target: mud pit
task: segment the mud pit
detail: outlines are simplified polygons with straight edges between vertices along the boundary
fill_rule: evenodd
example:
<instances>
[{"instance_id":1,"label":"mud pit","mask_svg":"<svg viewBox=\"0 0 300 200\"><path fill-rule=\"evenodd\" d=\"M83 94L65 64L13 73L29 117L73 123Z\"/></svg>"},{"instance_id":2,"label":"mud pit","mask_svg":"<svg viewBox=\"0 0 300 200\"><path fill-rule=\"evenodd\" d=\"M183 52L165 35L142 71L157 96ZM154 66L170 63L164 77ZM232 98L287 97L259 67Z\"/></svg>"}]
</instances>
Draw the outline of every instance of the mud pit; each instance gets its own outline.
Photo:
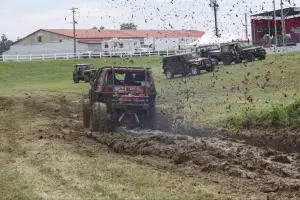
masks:
<instances>
[{"instance_id":1,"label":"mud pit","mask_svg":"<svg viewBox=\"0 0 300 200\"><path fill-rule=\"evenodd\" d=\"M234 177L244 179L250 183L259 184L260 188L260 192L268 194L268 199L284 199L283 196L288 195L288 199L299 196L300 194L300 153L294 153L290 154L282 152L269 148L263 148L252 146L241 140L237 140L233 141L229 138L221 137L195 137L180 135L172 135L167 133L156 131L129 131L125 133L87 133L88 137L108 146L117 153L126 154L133 156L139 155L152 156L156 156L161 158L170 159L176 165L180 166L189 165L194 166L201 172L225 174L230 177ZM284 195L279 197L278 195Z\"/></svg>"},{"instance_id":2,"label":"mud pit","mask_svg":"<svg viewBox=\"0 0 300 200\"><path fill-rule=\"evenodd\" d=\"M221 131L211 130L206 128L184 132L177 135L159 131L148 131L144 130L130 131L126 131L122 130L117 133L92 133L86 134L82 127L80 106L74 102L69 102L64 98L56 98L52 105L47 104L53 97L40 101L36 101L29 98L22 103L27 111L35 115L40 115L53 120L50 130L58 133L49 135L47 129L42 131L38 130L38 134L34 136L40 139L62 139L69 143L74 143L79 149L97 154L96 145L89 141L89 138L96 143L105 145L119 155L130 155L134 161L136 156L142 156L147 160L162 159L170 163L173 167L168 165L159 170L180 172L184 178L195 178L197 182L204 180L200 177L207 174L208 179L213 179L210 177L218 177L213 180L218 180L220 185L228 190L228 194L235 192L253 194L260 199L297 199L300 195L300 148L293 148L293 151L285 151L282 147L288 144L289 141L294 142L289 148L295 147L294 144L297 140L287 139L280 143L281 147L276 150L272 144L268 144L262 145L258 142L249 139L249 134L244 135L245 140L239 140L243 138L243 134L235 135ZM14 102L6 99L0 107L6 109ZM258 131L254 133L260 136L260 141L267 141L269 137L264 133L260 135ZM161 161L157 161L150 164L155 165ZM285 137L289 138L289 133Z\"/></svg>"}]
</instances>

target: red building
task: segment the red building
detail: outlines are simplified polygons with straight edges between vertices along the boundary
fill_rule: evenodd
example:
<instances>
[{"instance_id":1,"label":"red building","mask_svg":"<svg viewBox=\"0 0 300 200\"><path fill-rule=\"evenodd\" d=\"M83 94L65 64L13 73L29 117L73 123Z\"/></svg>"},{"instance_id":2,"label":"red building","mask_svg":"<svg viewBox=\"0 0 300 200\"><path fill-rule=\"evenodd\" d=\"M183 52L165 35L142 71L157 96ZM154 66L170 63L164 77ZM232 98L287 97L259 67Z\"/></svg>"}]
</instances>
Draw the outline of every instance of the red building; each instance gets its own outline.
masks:
<instances>
[{"instance_id":1,"label":"red building","mask_svg":"<svg viewBox=\"0 0 300 200\"><path fill-rule=\"evenodd\" d=\"M275 44L275 38L273 38L275 35L275 28L274 11L269 11L271 12L267 12L251 15L251 20L252 38L253 42L257 44L262 45L261 43L265 40L264 35L270 35L272 39L270 43ZM283 9L285 26L285 30L286 36L292 36L285 40L296 42L300 42L300 8L292 7ZM278 44L282 44L282 28L281 13L281 9L275 11L276 19L276 25L278 40Z\"/></svg>"}]
</instances>

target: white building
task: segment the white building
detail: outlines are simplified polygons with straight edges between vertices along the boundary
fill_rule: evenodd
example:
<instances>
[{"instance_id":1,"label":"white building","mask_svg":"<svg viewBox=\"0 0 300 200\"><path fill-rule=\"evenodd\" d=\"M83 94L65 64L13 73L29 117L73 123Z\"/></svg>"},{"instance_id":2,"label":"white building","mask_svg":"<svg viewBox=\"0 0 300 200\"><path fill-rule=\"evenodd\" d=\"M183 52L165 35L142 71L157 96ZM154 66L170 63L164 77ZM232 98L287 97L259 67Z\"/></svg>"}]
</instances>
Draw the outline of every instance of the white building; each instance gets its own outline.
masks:
<instances>
[{"instance_id":1,"label":"white building","mask_svg":"<svg viewBox=\"0 0 300 200\"><path fill-rule=\"evenodd\" d=\"M110 51L127 52L138 51L142 45L151 45L151 50L172 50L179 49L184 45L192 42L200 38L204 35L204 32L193 30L106 30L84 29L76 29L76 52L86 52L90 51L97 52L112 52ZM74 38L72 29L40 29L13 43L8 51L4 52L3 55L26 55L43 54L66 53L74 53Z\"/></svg>"}]
</instances>

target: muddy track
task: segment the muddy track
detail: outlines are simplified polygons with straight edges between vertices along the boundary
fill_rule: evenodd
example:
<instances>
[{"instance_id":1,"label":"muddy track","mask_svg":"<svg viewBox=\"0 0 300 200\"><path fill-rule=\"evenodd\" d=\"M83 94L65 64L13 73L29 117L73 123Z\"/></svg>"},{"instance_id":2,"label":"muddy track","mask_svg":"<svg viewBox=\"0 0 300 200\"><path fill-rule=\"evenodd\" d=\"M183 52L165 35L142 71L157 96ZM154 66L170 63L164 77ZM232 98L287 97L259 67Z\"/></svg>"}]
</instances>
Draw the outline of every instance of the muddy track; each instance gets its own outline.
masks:
<instances>
[{"instance_id":1,"label":"muddy track","mask_svg":"<svg viewBox=\"0 0 300 200\"><path fill-rule=\"evenodd\" d=\"M160 129L167 131L148 131L144 130L136 131L121 131L117 133L89 133L87 136L98 142L107 146L112 150L120 155L124 154L133 156L140 155L150 157L158 157L172 161L173 165L179 168L187 166L193 166L195 174L199 173L216 174L222 174L232 180L245 180L250 186L254 185L263 193L267 193L271 199L291 199L300 195L300 151L296 143L295 137L299 137L296 132L292 138L292 134L278 133L272 136L287 138L284 140L277 139L278 143L273 143L268 134L262 132L256 131L249 133L244 133L234 134L223 131L206 128L190 129L179 129L178 134L170 134L171 130L169 120L165 117L160 120L161 124ZM81 116L80 106L73 102L69 102L63 97L55 99L51 104L47 103L52 98L40 100L33 100L29 97L22 102L25 110L35 115L41 115L55 121L52 125L51 131L57 130L57 135L48 135L46 130L37 134L40 139L44 138L65 139L70 142L75 141L84 134L82 129ZM13 102L7 100L0 104L2 108L8 108ZM255 191L252 189L250 193ZM244 186L244 189L249 187Z\"/></svg>"},{"instance_id":2,"label":"muddy track","mask_svg":"<svg viewBox=\"0 0 300 200\"><path fill-rule=\"evenodd\" d=\"M161 132L137 132L139 133L130 132L126 133L115 133L111 134L95 133L88 133L89 137L101 143L106 145L118 153L132 155L141 155L156 156L173 160L174 164L179 165L188 163L199 167L199 170L206 172L218 172L225 173L230 176L243 178L264 184L262 192L290 192L299 194L300 186L300 153L288 154L267 148L260 148L249 145L242 141L233 142L224 138L210 137L194 138L189 136L173 135Z\"/></svg>"}]
</instances>

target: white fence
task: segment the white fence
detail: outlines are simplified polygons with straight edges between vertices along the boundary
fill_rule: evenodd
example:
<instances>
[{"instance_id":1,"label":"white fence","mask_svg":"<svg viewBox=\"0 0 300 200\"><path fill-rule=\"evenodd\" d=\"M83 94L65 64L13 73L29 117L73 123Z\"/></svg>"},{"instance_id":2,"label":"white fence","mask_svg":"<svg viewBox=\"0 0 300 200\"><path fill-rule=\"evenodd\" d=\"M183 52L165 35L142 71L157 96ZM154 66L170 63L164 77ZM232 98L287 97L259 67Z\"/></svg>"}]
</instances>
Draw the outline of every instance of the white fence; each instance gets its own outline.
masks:
<instances>
[{"instance_id":1,"label":"white fence","mask_svg":"<svg viewBox=\"0 0 300 200\"><path fill-rule=\"evenodd\" d=\"M188 52L185 50L167 50L165 51L143 52L126 53L116 52L108 52L104 53L100 52L94 53L96 52L90 53L64 53L42 54L36 54L18 55L20 54L12 55L0 55L0 61L26 61L47 60L51 60L68 59L72 59L93 58L114 57L132 57L153 56L166 56L182 54Z\"/></svg>"}]
</instances>

